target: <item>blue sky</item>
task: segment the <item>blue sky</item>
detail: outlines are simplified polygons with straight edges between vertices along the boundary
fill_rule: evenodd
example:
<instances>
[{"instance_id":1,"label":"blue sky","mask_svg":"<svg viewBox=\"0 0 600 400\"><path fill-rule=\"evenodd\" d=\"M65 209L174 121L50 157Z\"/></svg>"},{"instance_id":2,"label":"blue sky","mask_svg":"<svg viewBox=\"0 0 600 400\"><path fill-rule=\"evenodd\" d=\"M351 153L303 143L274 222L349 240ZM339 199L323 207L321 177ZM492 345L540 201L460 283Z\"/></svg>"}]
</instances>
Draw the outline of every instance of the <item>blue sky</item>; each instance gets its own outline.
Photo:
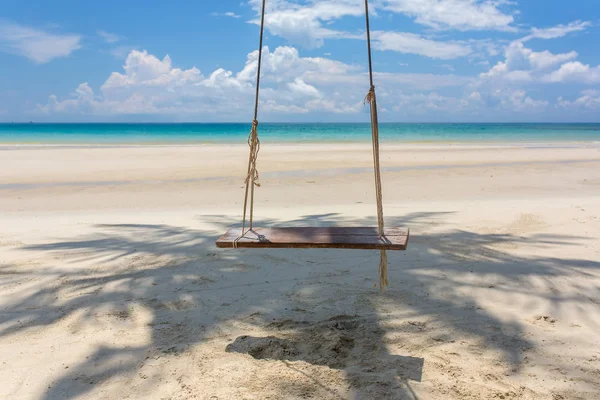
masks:
<instances>
[{"instance_id":1,"label":"blue sky","mask_svg":"<svg viewBox=\"0 0 600 400\"><path fill-rule=\"evenodd\" d=\"M0 27L0 121L116 121L247 121L251 119L258 39L259 0L147 2L142 0L90 2L75 0L2 0ZM536 121L600 122L600 0L371 0L376 85L382 121L431 122L475 122ZM260 121L368 121L368 109L362 103L368 89L363 0L267 0L264 82L260 108Z\"/></svg>"}]
</instances>

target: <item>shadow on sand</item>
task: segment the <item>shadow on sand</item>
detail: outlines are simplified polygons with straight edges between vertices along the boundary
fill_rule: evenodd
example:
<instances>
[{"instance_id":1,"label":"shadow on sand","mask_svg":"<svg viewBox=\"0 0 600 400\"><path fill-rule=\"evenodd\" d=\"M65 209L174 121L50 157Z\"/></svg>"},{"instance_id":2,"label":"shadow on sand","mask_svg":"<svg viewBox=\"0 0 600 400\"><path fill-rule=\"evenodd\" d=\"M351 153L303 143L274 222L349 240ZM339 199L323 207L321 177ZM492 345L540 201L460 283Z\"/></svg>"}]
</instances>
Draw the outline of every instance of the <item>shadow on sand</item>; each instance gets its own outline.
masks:
<instances>
[{"instance_id":1,"label":"shadow on sand","mask_svg":"<svg viewBox=\"0 0 600 400\"><path fill-rule=\"evenodd\" d=\"M25 246L24 250L60 254L60 263L79 263L90 266L65 275L57 265L44 271L60 280L59 284L41 289L22 298L0 316L0 336L16 335L32 327L50 326L75 313L83 321L109 309L126 320L137 306L150 310L149 344L137 347L102 346L90 357L73 366L47 390L44 399L69 399L88 393L103 382L135 372L153 355L176 356L207 340L228 335L240 320L252 324L266 335L233 334L223 352L248 354L256 359L280 361L297 374L307 374L296 368L295 361L342 370L348 391L361 399L385 398L404 399L416 398L410 382L420 381L429 361L420 357L419 348L469 338L496 352L508 370L520 371L524 352L533 348L518 322L501 321L480 307L474 299L455 289L471 284L453 278L459 274L500 277L504 283L494 290L519 290L536 296L536 290L526 284L526 277L548 278L561 275L574 268L600 268L600 263L584 259L548 257L520 257L501 249L516 245L539 246L577 246L584 238L548 235L520 237L509 234L485 234L456 230L435 231L435 224L448 215L444 213L414 213L401 218L389 218L388 226L410 226L413 233L407 253L390 253L390 290L382 294L372 286L377 274L378 253L374 251L348 253L340 250L217 250L213 242L219 235L238 221L222 216L201 216L202 222L213 226L212 230L196 230L166 225L98 225L96 233L66 241ZM342 224L373 225L374 220L344 220L338 214L310 215L294 221L293 225L329 226ZM305 388L316 398L345 398L345 394L320 381L318 376L306 376L312 388ZM403 333L423 332L421 343L406 343L403 354L389 354L389 344L404 339ZM297 383L278 382L279 395L285 398ZM262 220L261 225L280 226L282 221ZM560 308L560 302L578 299L548 298ZM0 273L19 273L13 267L5 266ZM75 295L57 300L66 291ZM204 394L210 394L211 387L203 387Z\"/></svg>"}]
</instances>

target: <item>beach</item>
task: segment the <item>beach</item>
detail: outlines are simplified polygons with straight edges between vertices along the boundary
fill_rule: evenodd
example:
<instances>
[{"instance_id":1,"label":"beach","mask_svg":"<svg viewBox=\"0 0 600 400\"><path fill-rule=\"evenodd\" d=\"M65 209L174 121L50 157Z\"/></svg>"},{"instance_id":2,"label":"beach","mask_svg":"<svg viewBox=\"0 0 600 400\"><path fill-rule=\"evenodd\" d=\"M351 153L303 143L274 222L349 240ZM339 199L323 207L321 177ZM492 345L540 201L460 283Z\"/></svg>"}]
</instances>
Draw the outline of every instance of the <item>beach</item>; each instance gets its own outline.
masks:
<instances>
[{"instance_id":1,"label":"beach","mask_svg":"<svg viewBox=\"0 0 600 400\"><path fill-rule=\"evenodd\" d=\"M408 251L389 253L389 289L382 293L376 287L379 252L352 250L252 250L216 249L215 240L229 228L240 224L249 147L237 144L141 145L0 145L0 398L5 399L483 399L596 399L600 397L600 143L565 142L382 144L381 156L385 225L410 228ZM365 143L265 144L261 147L258 165L261 187L256 189L255 220L256 226L377 226L371 146Z\"/></svg>"}]
</instances>

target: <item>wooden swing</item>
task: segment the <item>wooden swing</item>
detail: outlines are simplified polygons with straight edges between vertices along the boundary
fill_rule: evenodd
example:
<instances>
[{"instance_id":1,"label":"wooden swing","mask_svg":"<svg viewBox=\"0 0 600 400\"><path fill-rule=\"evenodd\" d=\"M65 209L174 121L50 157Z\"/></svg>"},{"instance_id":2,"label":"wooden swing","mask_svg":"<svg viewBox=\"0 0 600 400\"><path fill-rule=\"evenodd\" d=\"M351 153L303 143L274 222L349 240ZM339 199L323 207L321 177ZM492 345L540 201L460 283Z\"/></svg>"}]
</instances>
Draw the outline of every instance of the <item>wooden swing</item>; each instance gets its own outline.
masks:
<instances>
[{"instance_id":1,"label":"wooden swing","mask_svg":"<svg viewBox=\"0 0 600 400\"><path fill-rule=\"evenodd\" d=\"M383 290L387 284L387 250L406 250L410 231L406 228L384 228L382 189L379 156L379 139L377 107L373 77L368 0L365 0L366 24L370 83L370 89L365 99L370 105L376 194L378 222L378 227L294 227L272 228L253 228L254 188L261 185L258 182L259 175L256 166L260 145L257 132L258 124L258 111L266 0L262 0L262 9L254 118L248 140L250 151L247 175L245 181L245 195L242 227L231 229L216 241L217 247L224 248L330 248L353 249L374 249L382 251L379 270L380 276L380 286ZM250 197L249 224L246 230L246 222L249 193Z\"/></svg>"}]
</instances>

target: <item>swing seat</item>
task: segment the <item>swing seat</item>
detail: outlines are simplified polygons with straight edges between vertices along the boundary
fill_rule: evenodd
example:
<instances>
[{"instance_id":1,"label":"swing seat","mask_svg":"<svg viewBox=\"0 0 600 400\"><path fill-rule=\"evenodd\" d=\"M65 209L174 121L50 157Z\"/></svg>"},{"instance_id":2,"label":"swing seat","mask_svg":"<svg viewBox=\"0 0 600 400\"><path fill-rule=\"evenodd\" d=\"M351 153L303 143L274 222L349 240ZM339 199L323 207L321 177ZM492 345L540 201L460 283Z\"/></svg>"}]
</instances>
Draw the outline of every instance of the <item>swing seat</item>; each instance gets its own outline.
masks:
<instances>
[{"instance_id":1,"label":"swing seat","mask_svg":"<svg viewBox=\"0 0 600 400\"><path fill-rule=\"evenodd\" d=\"M241 233L241 228L233 228L215 242L218 248L295 248L350 249L393 250L406 250L410 231L406 228L393 227L384 229L384 236L380 239L377 227L283 227L279 228L255 228L249 231L236 242Z\"/></svg>"}]
</instances>

